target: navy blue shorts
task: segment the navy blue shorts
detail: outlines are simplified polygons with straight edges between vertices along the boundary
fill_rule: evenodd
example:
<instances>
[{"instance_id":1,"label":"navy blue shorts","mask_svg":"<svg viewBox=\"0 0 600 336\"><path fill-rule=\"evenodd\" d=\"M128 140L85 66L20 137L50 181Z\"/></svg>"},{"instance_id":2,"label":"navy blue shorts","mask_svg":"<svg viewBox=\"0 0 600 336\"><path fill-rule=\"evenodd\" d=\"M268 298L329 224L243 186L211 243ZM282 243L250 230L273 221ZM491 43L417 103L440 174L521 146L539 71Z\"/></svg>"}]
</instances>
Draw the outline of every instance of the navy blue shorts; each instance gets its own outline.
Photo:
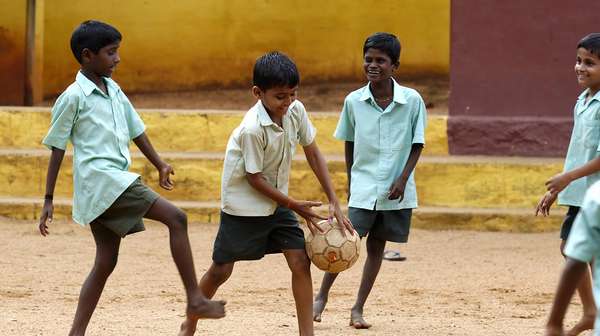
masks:
<instances>
[{"instance_id":1,"label":"navy blue shorts","mask_svg":"<svg viewBox=\"0 0 600 336\"><path fill-rule=\"evenodd\" d=\"M579 213L580 207L573 206L569 206L567 213L561 226L560 235L561 240L567 240L568 237L570 233L572 226L577 215Z\"/></svg>"},{"instance_id":2,"label":"navy blue shorts","mask_svg":"<svg viewBox=\"0 0 600 336\"><path fill-rule=\"evenodd\" d=\"M407 243L411 224L412 209L388 210L372 210L350 207L348 208L348 216L354 227L361 237L365 237L368 234L381 240L396 242L401 243Z\"/></svg>"}]
</instances>

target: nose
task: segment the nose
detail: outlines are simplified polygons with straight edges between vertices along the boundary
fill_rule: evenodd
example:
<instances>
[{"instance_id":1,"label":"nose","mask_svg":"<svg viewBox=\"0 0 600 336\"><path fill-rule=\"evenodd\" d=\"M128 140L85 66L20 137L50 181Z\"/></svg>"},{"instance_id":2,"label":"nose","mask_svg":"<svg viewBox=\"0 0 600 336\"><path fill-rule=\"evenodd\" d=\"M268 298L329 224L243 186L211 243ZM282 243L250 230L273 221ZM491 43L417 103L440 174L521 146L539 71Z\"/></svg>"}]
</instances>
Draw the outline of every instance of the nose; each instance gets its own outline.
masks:
<instances>
[{"instance_id":1,"label":"nose","mask_svg":"<svg viewBox=\"0 0 600 336\"><path fill-rule=\"evenodd\" d=\"M118 53L116 55L115 53L114 62L116 64L120 62L120 57Z\"/></svg>"}]
</instances>

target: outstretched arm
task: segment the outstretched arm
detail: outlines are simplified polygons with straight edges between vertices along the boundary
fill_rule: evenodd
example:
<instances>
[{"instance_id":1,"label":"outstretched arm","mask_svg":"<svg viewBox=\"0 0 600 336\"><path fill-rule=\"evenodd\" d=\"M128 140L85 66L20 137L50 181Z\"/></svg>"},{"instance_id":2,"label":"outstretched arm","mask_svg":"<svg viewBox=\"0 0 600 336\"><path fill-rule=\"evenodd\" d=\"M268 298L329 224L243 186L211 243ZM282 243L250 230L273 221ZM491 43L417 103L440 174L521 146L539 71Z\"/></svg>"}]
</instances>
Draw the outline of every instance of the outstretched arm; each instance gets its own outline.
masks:
<instances>
[{"instance_id":1,"label":"outstretched arm","mask_svg":"<svg viewBox=\"0 0 600 336\"><path fill-rule=\"evenodd\" d=\"M148 160L155 166L159 173L159 185L163 188L167 190L173 190L173 183L170 178L170 175L175 175L173 168L168 164L162 160L151 144L149 139L144 132L133 140L136 145Z\"/></svg>"},{"instance_id":2,"label":"outstretched arm","mask_svg":"<svg viewBox=\"0 0 600 336\"><path fill-rule=\"evenodd\" d=\"M335 191L332 185L325 159L321 153L315 141L310 144L303 147L307 161L312 170L319 181L329 201L329 212L330 218L335 217L339 224L343 225L350 234L355 233L352 225L348 219L343 213L340 207L339 201L335 193Z\"/></svg>"},{"instance_id":3,"label":"outstretched arm","mask_svg":"<svg viewBox=\"0 0 600 336\"><path fill-rule=\"evenodd\" d=\"M588 266L587 263L576 260L571 258L567 258L566 264L561 276L558 287L556 291L550 315L546 327L546 336L562 335L563 323L567 308L574 293Z\"/></svg>"},{"instance_id":4,"label":"outstretched arm","mask_svg":"<svg viewBox=\"0 0 600 336\"><path fill-rule=\"evenodd\" d=\"M417 143L412 145L410 154L403 170L401 174L391 186L390 186L388 199L393 200L398 198L400 203L404 197L404 192L407 181L410 175L413 171L421 154L423 148L423 144Z\"/></svg>"},{"instance_id":5,"label":"outstretched arm","mask_svg":"<svg viewBox=\"0 0 600 336\"><path fill-rule=\"evenodd\" d=\"M40 218L39 229L40 233L44 236L49 235L48 227L48 223L53 221L53 198L56 181L65 152L64 150L53 147L48 167L46 181L46 191L44 199L44 204Z\"/></svg>"},{"instance_id":6,"label":"outstretched arm","mask_svg":"<svg viewBox=\"0 0 600 336\"><path fill-rule=\"evenodd\" d=\"M328 219L314 212L311 208L322 204L321 202L305 201L297 201L284 194L267 182L262 173L263 172L253 173L254 174L247 173L246 176L249 183L253 188L281 205L293 210L305 219L309 230L314 233L315 227L318 231L322 231L316 224L315 218L318 219Z\"/></svg>"}]
</instances>

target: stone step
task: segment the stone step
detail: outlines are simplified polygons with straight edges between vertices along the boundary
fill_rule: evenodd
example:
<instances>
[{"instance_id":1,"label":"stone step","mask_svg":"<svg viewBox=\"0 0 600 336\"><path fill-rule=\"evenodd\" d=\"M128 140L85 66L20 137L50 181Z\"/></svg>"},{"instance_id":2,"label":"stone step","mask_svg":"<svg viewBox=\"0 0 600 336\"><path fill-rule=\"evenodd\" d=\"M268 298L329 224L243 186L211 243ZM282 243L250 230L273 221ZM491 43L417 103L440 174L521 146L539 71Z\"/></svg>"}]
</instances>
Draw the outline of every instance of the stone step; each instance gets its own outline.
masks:
<instances>
[{"instance_id":1,"label":"stone step","mask_svg":"<svg viewBox=\"0 0 600 336\"><path fill-rule=\"evenodd\" d=\"M489 231L518 232L542 232L558 230L562 221L563 209L555 209L549 217L535 217L531 209L503 209L495 208L491 209L469 208L422 207L413 211L412 227L433 230L466 230ZM32 221L32 231L39 220L43 201L36 198L20 198L0 197L0 216L5 218ZM218 224L220 210L218 202L203 202L173 201L173 203L184 210L187 214L190 222L208 224ZM57 199L54 203L54 220L67 220L71 218L71 201L67 199ZM327 211L324 206L318 210L323 213Z\"/></svg>"},{"instance_id":2,"label":"stone step","mask_svg":"<svg viewBox=\"0 0 600 336\"><path fill-rule=\"evenodd\" d=\"M140 109L139 112L147 127L147 132L153 144L158 151L177 152L210 152L223 153L230 133L240 122L245 111L201 110L176 110ZM0 148L27 149L36 149L43 148L41 141L47 132L50 121L50 109L42 107L0 107ZM332 135L337 124L338 113L322 112L310 113L311 119L318 131L317 142L322 152L330 154L343 154L343 142L334 139ZM430 115L428 121L428 128L426 134L427 149L424 155L448 155L448 145L446 129L447 117L442 115ZM137 150L133 144L132 150Z\"/></svg>"},{"instance_id":3,"label":"stone step","mask_svg":"<svg viewBox=\"0 0 600 336\"><path fill-rule=\"evenodd\" d=\"M419 161L416 171L416 180L420 206L449 207L494 208L533 208L544 191L544 181L562 170L562 159L533 158L436 156L425 156ZM220 183L223 155L215 153L162 153L163 158L173 166L176 174L174 178L176 188L172 191L165 191L158 188L156 169L139 153L133 153L132 171L138 172L144 177L147 184L167 198L188 201L217 201L220 197ZM44 194L47 165L50 154L49 150L0 150L0 175L4 177L4 183L0 184L0 195L15 197L40 197ZM299 199L326 201L319 184L302 156L297 156L294 161L290 178L290 196ZM345 200L346 181L345 164L341 155L327 155L329 171L339 198ZM68 153L65 157L58 180L55 193L57 197L72 197L72 156Z\"/></svg>"}]
</instances>

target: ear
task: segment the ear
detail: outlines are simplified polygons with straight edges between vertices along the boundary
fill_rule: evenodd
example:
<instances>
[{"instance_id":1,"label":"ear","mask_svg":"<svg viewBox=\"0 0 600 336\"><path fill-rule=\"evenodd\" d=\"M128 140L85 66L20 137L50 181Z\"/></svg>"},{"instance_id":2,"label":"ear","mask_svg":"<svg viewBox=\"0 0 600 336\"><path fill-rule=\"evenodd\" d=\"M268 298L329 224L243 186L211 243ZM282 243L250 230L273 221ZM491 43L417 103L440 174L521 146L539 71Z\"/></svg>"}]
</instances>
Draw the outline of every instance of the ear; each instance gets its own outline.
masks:
<instances>
[{"instance_id":1,"label":"ear","mask_svg":"<svg viewBox=\"0 0 600 336\"><path fill-rule=\"evenodd\" d=\"M84 48L81 53L82 64L85 63L89 62L91 60L93 53L90 49L86 48Z\"/></svg>"},{"instance_id":2,"label":"ear","mask_svg":"<svg viewBox=\"0 0 600 336\"><path fill-rule=\"evenodd\" d=\"M258 99L262 99L263 93L263 92L259 87L255 86L253 86L251 90L253 95Z\"/></svg>"},{"instance_id":3,"label":"ear","mask_svg":"<svg viewBox=\"0 0 600 336\"><path fill-rule=\"evenodd\" d=\"M394 71L397 71L400 65L399 61L398 63L397 61L394 65L393 63L393 67L392 65Z\"/></svg>"}]
</instances>

